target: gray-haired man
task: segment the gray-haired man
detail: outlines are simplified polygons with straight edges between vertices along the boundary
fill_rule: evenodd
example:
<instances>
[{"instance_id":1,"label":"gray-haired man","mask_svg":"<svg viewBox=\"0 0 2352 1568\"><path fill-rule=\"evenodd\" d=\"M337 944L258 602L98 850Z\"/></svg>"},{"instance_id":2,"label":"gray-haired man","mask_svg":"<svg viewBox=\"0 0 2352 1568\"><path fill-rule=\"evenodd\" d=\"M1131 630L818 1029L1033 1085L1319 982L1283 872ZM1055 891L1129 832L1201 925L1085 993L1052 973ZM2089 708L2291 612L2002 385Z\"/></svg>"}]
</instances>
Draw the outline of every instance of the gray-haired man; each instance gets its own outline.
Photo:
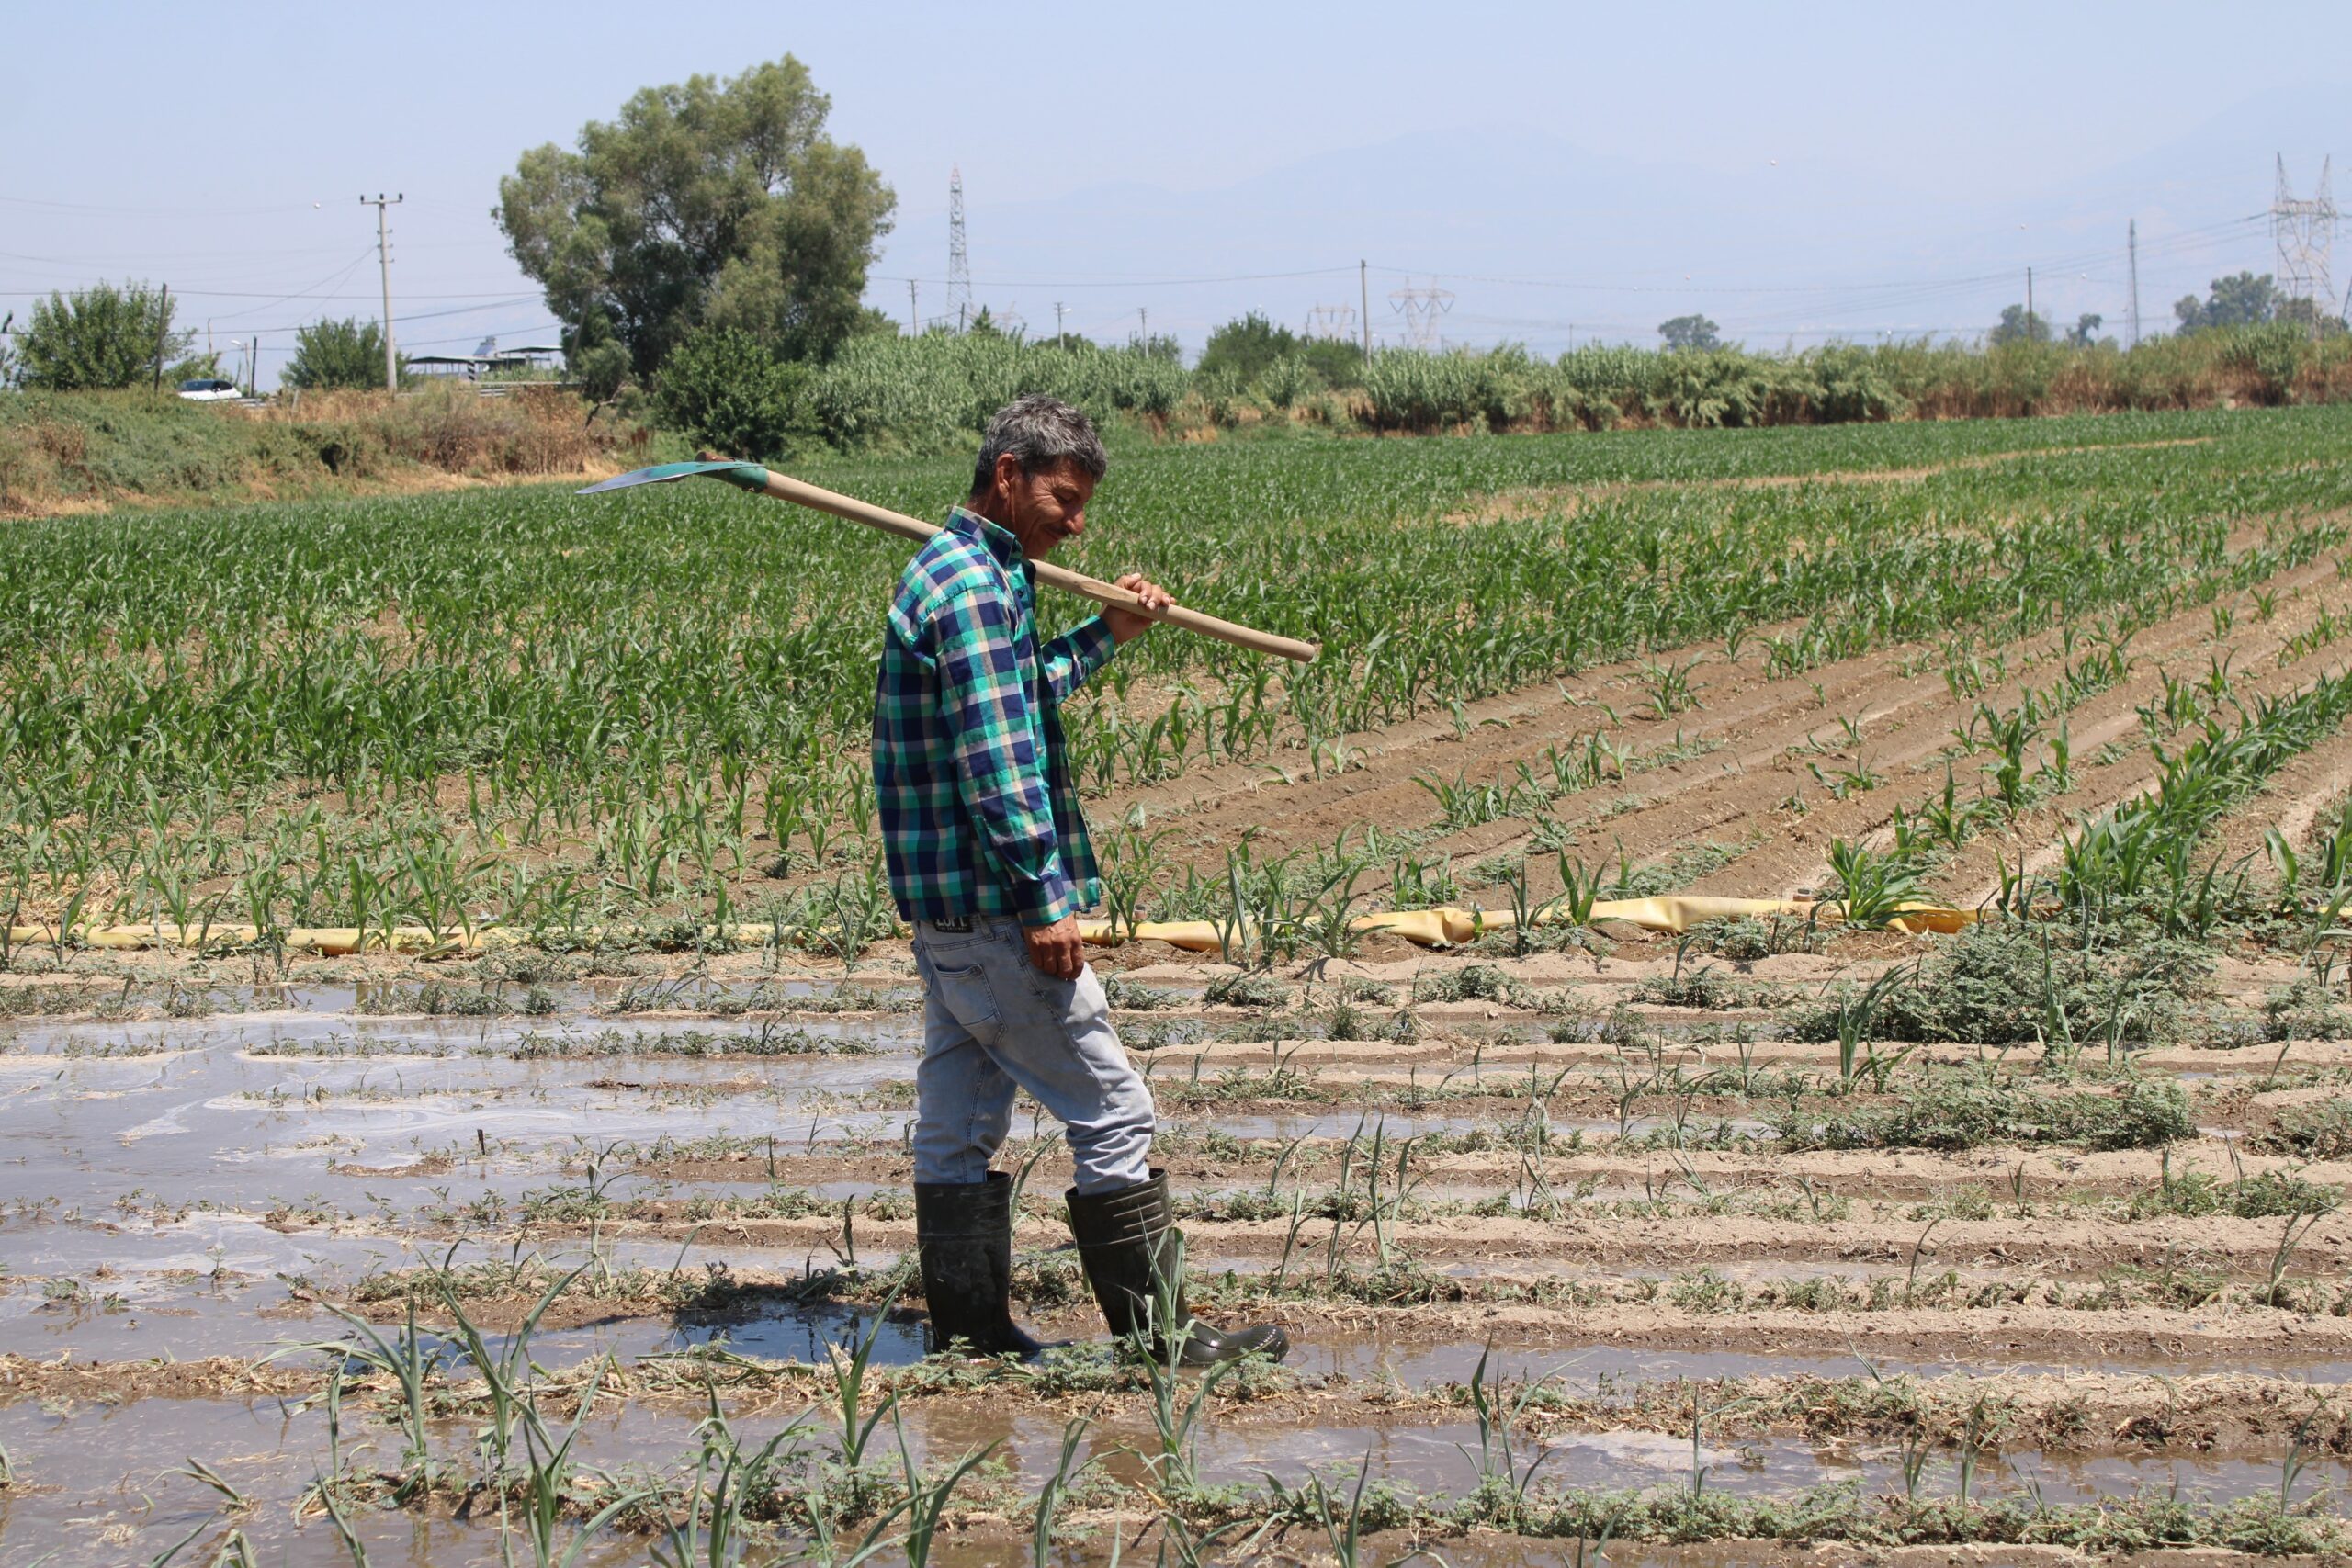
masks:
<instances>
[{"instance_id":1,"label":"gray-haired man","mask_svg":"<svg viewBox=\"0 0 2352 1568\"><path fill-rule=\"evenodd\" d=\"M918 1237L934 1349L960 1340L980 1354L1033 1354L1039 1347L1009 1316L1011 1181L989 1168L1022 1089L1063 1124L1073 1159L1070 1221L1089 1281L1114 1334L1148 1336L1161 1354L1170 1348L1161 1303L1171 1302L1182 1360L1196 1365L1288 1348L1279 1326L1225 1333L1189 1318L1171 1277L1177 1250L1164 1174L1148 1166L1155 1108L1112 1027L1104 991L1082 956L1075 912L1100 897L1094 862L1064 751L1058 705L1152 620L1111 608L1040 648L1035 633L1032 563L1085 530L1085 509L1108 461L1086 415L1050 397L1031 395L1001 409L989 423L967 498L906 568L888 616L875 711L874 767L893 895L914 929L914 952L926 990L925 1045L917 1072L915 1185ZM1133 573L1118 581L1153 609L1171 603L1158 586Z\"/></svg>"}]
</instances>

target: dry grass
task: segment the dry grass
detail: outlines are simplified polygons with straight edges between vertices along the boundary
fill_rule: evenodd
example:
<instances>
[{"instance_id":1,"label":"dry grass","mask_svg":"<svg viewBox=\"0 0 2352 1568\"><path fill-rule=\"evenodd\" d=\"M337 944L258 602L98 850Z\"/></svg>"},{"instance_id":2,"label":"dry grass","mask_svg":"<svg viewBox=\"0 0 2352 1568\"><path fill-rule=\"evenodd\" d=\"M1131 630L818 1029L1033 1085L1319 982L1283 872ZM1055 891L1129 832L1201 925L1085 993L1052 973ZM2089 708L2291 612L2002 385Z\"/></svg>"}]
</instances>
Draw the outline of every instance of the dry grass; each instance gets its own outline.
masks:
<instances>
[{"instance_id":1,"label":"dry grass","mask_svg":"<svg viewBox=\"0 0 2352 1568\"><path fill-rule=\"evenodd\" d=\"M187 404L164 393L28 395L0 402L0 515L50 516L132 505L279 498L340 491L406 491L566 477L602 477L639 459L651 439L645 427L594 409L577 395L553 388L515 388L503 397L483 398L469 386L435 386L402 393L353 392L313 394L254 409Z\"/></svg>"}]
</instances>

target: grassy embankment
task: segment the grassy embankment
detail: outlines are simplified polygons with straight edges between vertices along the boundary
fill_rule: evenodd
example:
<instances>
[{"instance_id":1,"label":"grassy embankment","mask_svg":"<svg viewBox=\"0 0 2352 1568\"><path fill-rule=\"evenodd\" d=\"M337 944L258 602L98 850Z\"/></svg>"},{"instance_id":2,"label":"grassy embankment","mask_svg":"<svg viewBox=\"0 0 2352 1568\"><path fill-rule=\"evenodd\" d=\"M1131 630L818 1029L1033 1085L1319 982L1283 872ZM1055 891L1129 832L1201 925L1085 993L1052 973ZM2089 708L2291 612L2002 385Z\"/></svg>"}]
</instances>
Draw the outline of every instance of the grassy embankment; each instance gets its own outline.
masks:
<instances>
[{"instance_id":1,"label":"grassy embankment","mask_svg":"<svg viewBox=\"0 0 2352 1568\"><path fill-rule=\"evenodd\" d=\"M468 387L434 386L391 398L382 393L319 393L260 409L193 403L163 392L0 395L0 517L102 512L111 507L392 492L612 472L644 459L650 437L643 425L592 411L575 395L546 389L518 389L509 396L485 399Z\"/></svg>"}]
</instances>

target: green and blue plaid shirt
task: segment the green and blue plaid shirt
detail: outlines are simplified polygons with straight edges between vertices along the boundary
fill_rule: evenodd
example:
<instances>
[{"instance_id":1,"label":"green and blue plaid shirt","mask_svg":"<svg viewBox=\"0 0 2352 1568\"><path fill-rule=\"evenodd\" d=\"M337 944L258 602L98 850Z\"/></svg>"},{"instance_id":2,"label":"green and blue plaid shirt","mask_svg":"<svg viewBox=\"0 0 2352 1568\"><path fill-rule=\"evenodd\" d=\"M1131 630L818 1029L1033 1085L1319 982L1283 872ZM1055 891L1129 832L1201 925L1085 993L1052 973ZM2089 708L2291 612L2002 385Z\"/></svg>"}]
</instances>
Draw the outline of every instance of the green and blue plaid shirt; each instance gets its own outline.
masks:
<instances>
[{"instance_id":1,"label":"green and blue plaid shirt","mask_svg":"<svg viewBox=\"0 0 2352 1568\"><path fill-rule=\"evenodd\" d=\"M1058 705L1112 657L1115 645L1106 621L1097 615L1040 649L1035 637L1033 571L1017 540L1002 528L958 506L905 569L888 615L875 706L873 763L892 891L901 914L910 920L1008 915L1030 926L1050 924L1100 898L1098 872L1065 754Z\"/></svg>"}]
</instances>

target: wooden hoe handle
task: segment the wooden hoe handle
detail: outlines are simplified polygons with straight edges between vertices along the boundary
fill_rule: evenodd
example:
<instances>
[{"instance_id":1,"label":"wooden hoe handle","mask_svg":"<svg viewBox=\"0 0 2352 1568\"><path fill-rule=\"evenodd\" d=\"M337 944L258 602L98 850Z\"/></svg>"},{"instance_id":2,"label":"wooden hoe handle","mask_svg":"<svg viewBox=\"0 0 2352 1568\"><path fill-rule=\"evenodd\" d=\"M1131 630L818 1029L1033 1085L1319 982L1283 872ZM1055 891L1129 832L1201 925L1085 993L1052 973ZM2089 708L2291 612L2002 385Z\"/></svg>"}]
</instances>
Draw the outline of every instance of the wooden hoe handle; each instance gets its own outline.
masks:
<instances>
[{"instance_id":1,"label":"wooden hoe handle","mask_svg":"<svg viewBox=\"0 0 2352 1568\"><path fill-rule=\"evenodd\" d=\"M1303 663L1314 660L1321 651L1317 644L1264 632L1175 604L1162 611L1147 608L1135 592L1047 562L1033 562L1038 581L1102 604L1125 610L1250 650L1275 655ZM937 526L875 504L818 487L769 469L765 472L763 493L920 543L941 532ZM707 451L700 456L707 461L728 460Z\"/></svg>"}]
</instances>

